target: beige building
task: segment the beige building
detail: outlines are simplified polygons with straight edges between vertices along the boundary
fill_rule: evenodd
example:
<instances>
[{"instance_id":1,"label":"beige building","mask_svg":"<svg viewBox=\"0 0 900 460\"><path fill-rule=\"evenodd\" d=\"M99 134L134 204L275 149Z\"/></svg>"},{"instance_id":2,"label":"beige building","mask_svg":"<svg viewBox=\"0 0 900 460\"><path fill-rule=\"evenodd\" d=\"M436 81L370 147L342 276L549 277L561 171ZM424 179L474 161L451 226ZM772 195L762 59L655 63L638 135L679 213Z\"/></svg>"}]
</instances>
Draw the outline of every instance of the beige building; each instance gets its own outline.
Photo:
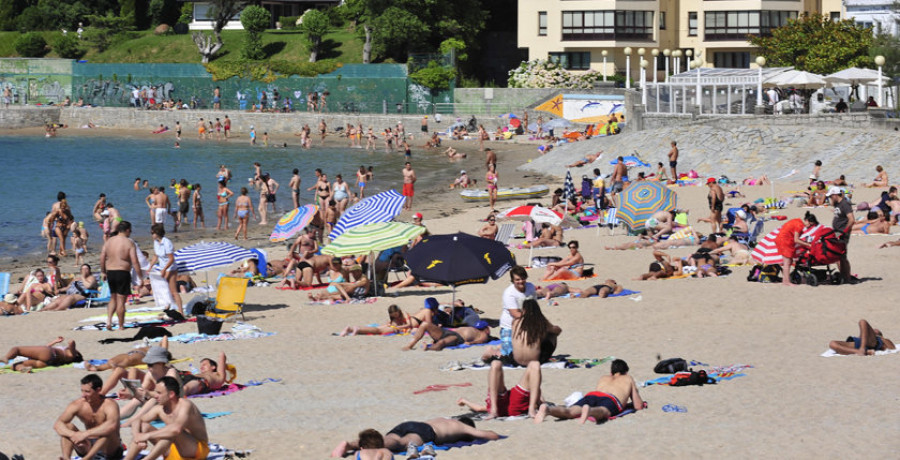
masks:
<instances>
[{"instance_id":1,"label":"beige building","mask_svg":"<svg viewBox=\"0 0 900 460\"><path fill-rule=\"evenodd\" d=\"M835 17L841 17L841 0L785 0L777 1L755 0L518 0L518 47L528 49L528 60L551 58L570 70L595 70L609 75L626 72L626 62L630 60L632 78L636 81L641 59L637 53L642 50L647 61L648 80L652 80L653 51L658 52L657 69L661 80L668 60L671 75L675 70L675 58L663 59L667 49L670 55L682 54L677 63L682 71L687 70L689 61L699 59L707 67L734 68L751 68L756 57L753 46L744 38L749 34L765 34L806 12L818 12ZM630 59L625 54L630 49Z\"/></svg>"}]
</instances>

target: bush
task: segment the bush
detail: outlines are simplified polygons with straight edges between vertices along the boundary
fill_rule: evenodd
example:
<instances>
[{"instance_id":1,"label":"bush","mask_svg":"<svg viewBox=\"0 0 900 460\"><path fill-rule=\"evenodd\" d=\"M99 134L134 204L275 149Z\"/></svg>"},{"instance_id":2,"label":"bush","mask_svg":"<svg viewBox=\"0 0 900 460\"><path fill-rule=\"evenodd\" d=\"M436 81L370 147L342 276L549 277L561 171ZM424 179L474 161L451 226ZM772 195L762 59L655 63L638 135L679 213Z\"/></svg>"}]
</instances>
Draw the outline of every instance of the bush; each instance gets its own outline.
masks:
<instances>
[{"instance_id":1,"label":"bush","mask_svg":"<svg viewBox=\"0 0 900 460\"><path fill-rule=\"evenodd\" d=\"M524 62L517 68L509 72L508 87L513 88L572 88L587 89L592 87L595 82L603 77L600 73L592 70L578 74L570 72L562 68L559 64L545 60L538 59L532 61Z\"/></svg>"},{"instance_id":2,"label":"bush","mask_svg":"<svg viewBox=\"0 0 900 460\"><path fill-rule=\"evenodd\" d=\"M300 16L283 16L279 17L279 22L281 22L283 30L296 30L299 28L296 24Z\"/></svg>"},{"instance_id":3,"label":"bush","mask_svg":"<svg viewBox=\"0 0 900 460\"><path fill-rule=\"evenodd\" d=\"M342 65L334 60L324 60L316 62L298 62L283 60L254 61L250 60L230 60L228 61L215 61L204 65L206 69L212 76L214 81L220 81L235 77L270 83L278 79L295 75L303 77L313 77L323 74L331 73Z\"/></svg>"},{"instance_id":4,"label":"bush","mask_svg":"<svg viewBox=\"0 0 900 460\"><path fill-rule=\"evenodd\" d=\"M47 43L40 32L30 32L20 36L15 42L14 47L18 54L23 57L42 57L48 52Z\"/></svg>"},{"instance_id":5,"label":"bush","mask_svg":"<svg viewBox=\"0 0 900 460\"><path fill-rule=\"evenodd\" d=\"M241 51L241 57L252 60L259 60L265 58L265 53L263 49L261 35L264 30L270 25L271 19L271 13L263 7L252 5L247 7L242 11L240 19L247 35L243 48Z\"/></svg>"},{"instance_id":6,"label":"bush","mask_svg":"<svg viewBox=\"0 0 900 460\"><path fill-rule=\"evenodd\" d=\"M189 2L185 2L181 7L180 16L177 22L179 24L190 24L193 19L193 3Z\"/></svg>"},{"instance_id":7,"label":"bush","mask_svg":"<svg viewBox=\"0 0 900 460\"><path fill-rule=\"evenodd\" d=\"M78 59L84 55L85 51L80 45L79 41L74 34L70 34L66 35L60 35L53 44L53 49L60 57L68 59Z\"/></svg>"},{"instance_id":8,"label":"bush","mask_svg":"<svg viewBox=\"0 0 900 460\"><path fill-rule=\"evenodd\" d=\"M427 66L415 72L409 76L414 82L433 90L449 89L450 83L455 77L456 73L454 69L442 66L437 61L429 61Z\"/></svg>"}]
</instances>

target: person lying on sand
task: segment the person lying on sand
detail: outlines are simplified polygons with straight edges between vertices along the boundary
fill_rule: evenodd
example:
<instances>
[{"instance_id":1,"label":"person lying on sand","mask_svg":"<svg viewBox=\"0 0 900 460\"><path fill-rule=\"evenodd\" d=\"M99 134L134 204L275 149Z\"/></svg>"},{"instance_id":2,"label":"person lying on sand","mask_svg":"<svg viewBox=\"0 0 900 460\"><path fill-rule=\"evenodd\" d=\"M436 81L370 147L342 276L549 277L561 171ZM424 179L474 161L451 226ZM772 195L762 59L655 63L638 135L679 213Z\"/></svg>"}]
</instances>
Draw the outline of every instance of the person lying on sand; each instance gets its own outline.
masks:
<instances>
[{"instance_id":1,"label":"person lying on sand","mask_svg":"<svg viewBox=\"0 0 900 460\"><path fill-rule=\"evenodd\" d=\"M546 222L542 224L542 229L539 237L529 243L531 247L555 247L562 246L563 236L563 231L560 226L552 225Z\"/></svg>"},{"instance_id":2,"label":"person lying on sand","mask_svg":"<svg viewBox=\"0 0 900 460\"><path fill-rule=\"evenodd\" d=\"M388 310L390 319L389 323L379 326L374 327L368 326L348 326L338 335L342 337L358 335L381 335L406 332L413 328L413 317L407 313L403 312L397 305L389 305Z\"/></svg>"},{"instance_id":3,"label":"person lying on sand","mask_svg":"<svg viewBox=\"0 0 900 460\"><path fill-rule=\"evenodd\" d=\"M571 406L551 406L545 403L541 405L534 419L534 423L541 423L548 414L562 420L578 418L582 425L591 417L598 423L604 422L610 417L617 415L627 408L632 408L637 411L645 408L645 404L640 395L634 379L628 374L629 368L625 360L617 359L611 363L610 375L601 377L595 390L588 393L581 399Z\"/></svg>"},{"instance_id":4,"label":"person lying on sand","mask_svg":"<svg viewBox=\"0 0 900 460\"><path fill-rule=\"evenodd\" d=\"M656 261L650 264L648 272L641 275L634 280L652 280L668 278L674 275L675 273L672 263L672 257L663 251L655 250L653 254Z\"/></svg>"},{"instance_id":5,"label":"person lying on sand","mask_svg":"<svg viewBox=\"0 0 900 460\"><path fill-rule=\"evenodd\" d=\"M99 365L87 364L85 367L86 370L92 372L99 372L113 369L117 370L119 369L124 370L128 368L141 365L143 360L151 346L146 346L134 349L126 353L116 355L108 359L107 362ZM161 341L160 346L167 350L168 348L168 337L163 336Z\"/></svg>"},{"instance_id":6,"label":"person lying on sand","mask_svg":"<svg viewBox=\"0 0 900 460\"><path fill-rule=\"evenodd\" d=\"M57 346L56 345L65 341L64 337L60 336L45 346L20 346L12 347L6 354L4 360L8 363L15 358L19 356L28 358L24 361L9 364L11 370L25 373L29 372L33 369L38 369L50 366L53 367L84 361L82 354L77 350L75 341L71 339L65 347Z\"/></svg>"},{"instance_id":7,"label":"person lying on sand","mask_svg":"<svg viewBox=\"0 0 900 460\"><path fill-rule=\"evenodd\" d=\"M574 288L570 288L564 281L559 283L553 283L546 286L537 286L535 290L537 297L547 300L554 297L560 297L572 292Z\"/></svg>"},{"instance_id":8,"label":"person lying on sand","mask_svg":"<svg viewBox=\"0 0 900 460\"><path fill-rule=\"evenodd\" d=\"M365 297L369 291L370 285L368 277L364 274L358 265L352 273L359 278L353 282L340 282L330 283L327 290L308 294L309 299L313 301L336 300L344 300L348 301L354 298L358 298Z\"/></svg>"},{"instance_id":9,"label":"person lying on sand","mask_svg":"<svg viewBox=\"0 0 900 460\"><path fill-rule=\"evenodd\" d=\"M885 218L884 214L871 211L867 215L866 219L856 222L853 224L851 233L855 235L884 234L889 234L891 225Z\"/></svg>"},{"instance_id":10,"label":"person lying on sand","mask_svg":"<svg viewBox=\"0 0 900 460\"><path fill-rule=\"evenodd\" d=\"M409 421L399 424L384 435L384 447L393 452L400 452L411 446L420 446L429 442L439 445L454 443L458 441L478 439L495 440L500 438L498 434L492 431L476 429L474 421L467 417L462 417L458 420L445 418L436 418L422 422L414 421ZM331 452L331 457L342 457L360 449L360 441L343 441ZM418 458L417 453L409 458Z\"/></svg>"},{"instance_id":11,"label":"person lying on sand","mask_svg":"<svg viewBox=\"0 0 900 460\"><path fill-rule=\"evenodd\" d=\"M751 263L751 250L748 246L738 241L738 237L733 235L728 240L727 244L711 251L711 254L716 255L720 255L726 253L730 255L730 259L728 262L733 265L743 265Z\"/></svg>"},{"instance_id":12,"label":"person lying on sand","mask_svg":"<svg viewBox=\"0 0 900 460\"><path fill-rule=\"evenodd\" d=\"M460 406L465 406L475 412L487 412L485 419L492 419L498 417L517 416L526 414L530 417L535 417L539 404L542 400L540 387L543 380L539 361L531 361L526 368L525 372L516 386L509 390L505 385L503 366L501 360L493 360L491 364L490 372L488 378L488 396L483 405L471 402L464 398L459 398L456 403Z\"/></svg>"},{"instance_id":13,"label":"person lying on sand","mask_svg":"<svg viewBox=\"0 0 900 460\"><path fill-rule=\"evenodd\" d=\"M608 279L602 284L595 285L584 289L571 288L570 291L575 297L583 297L598 296L602 298L608 297L609 295L621 293L624 289L623 287L617 284L615 280Z\"/></svg>"},{"instance_id":14,"label":"person lying on sand","mask_svg":"<svg viewBox=\"0 0 900 460\"><path fill-rule=\"evenodd\" d=\"M899 240L891 242L884 243L878 248L884 248L891 247L900 246L900 240Z\"/></svg>"},{"instance_id":15,"label":"person lying on sand","mask_svg":"<svg viewBox=\"0 0 900 460\"><path fill-rule=\"evenodd\" d=\"M844 341L830 341L829 348L842 355L851 355L855 354L860 356L873 355L876 351L891 350L896 348L895 344L890 340L884 337L881 331L872 327L864 318L859 321L859 337L850 336Z\"/></svg>"},{"instance_id":16,"label":"person lying on sand","mask_svg":"<svg viewBox=\"0 0 900 460\"><path fill-rule=\"evenodd\" d=\"M419 341L423 338L427 332L434 342L429 346L424 347L424 351L439 351L445 348L464 344L468 345L485 343L489 340L490 334L490 329L486 321L481 320L476 323L474 327L465 326L452 329L443 328L437 325L429 323L425 323L418 328L412 341L402 348L405 351L412 350Z\"/></svg>"},{"instance_id":17,"label":"person lying on sand","mask_svg":"<svg viewBox=\"0 0 900 460\"><path fill-rule=\"evenodd\" d=\"M81 397L71 402L57 420L54 425L54 429L61 439L61 459L71 459L73 451L83 458L93 459L98 454L102 454L105 459L121 459L124 454L120 434L120 418L118 406L113 399L107 399L101 391L102 381L96 374L88 374L81 379ZM79 430L73 422L76 417L84 424L84 431Z\"/></svg>"},{"instance_id":18,"label":"person lying on sand","mask_svg":"<svg viewBox=\"0 0 900 460\"><path fill-rule=\"evenodd\" d=\"M594 154L590 154L579 160L566 166L570 168L573 167L581 167L594 162L602 155L602 150Z\"/></svg>"}]
</instances>

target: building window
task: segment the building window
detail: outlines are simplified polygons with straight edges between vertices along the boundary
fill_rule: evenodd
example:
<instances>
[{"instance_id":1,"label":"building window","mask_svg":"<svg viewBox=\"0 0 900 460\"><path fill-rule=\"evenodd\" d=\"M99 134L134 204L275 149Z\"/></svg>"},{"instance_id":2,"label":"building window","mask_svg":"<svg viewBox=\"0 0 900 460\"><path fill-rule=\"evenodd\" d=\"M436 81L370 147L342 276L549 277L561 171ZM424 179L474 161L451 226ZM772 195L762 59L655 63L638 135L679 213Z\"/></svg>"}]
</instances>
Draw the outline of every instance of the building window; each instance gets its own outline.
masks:
<instances>
[{"instance_id":1,"label":"building window","mask_svg":"<svg viewBox=\"0 0 900 460\"><path fill-rule=\"evenodd\" d=\"M565 70L588 70L590 67L590 52L557 52L553 53L549 53L549 61L560 64Z\"/></svg>"},{"instance_id":2,"label":"building window","mask_svg":"<svg viewBox=\"0 0 900 460\"><path fill-rule=\"evenodd\" d=\"M797 17L797 11L710 11L705 13L704 22L704 41L734 40L747 40L747 35L770 36L773 29L786 25L789 20Z\"/></svg>"},{"instance_id":3,"label":"building window","mask_svg":"<svg viewBox=\"0 0 900 460\"><path fill-rule=\"evenodd\" d=\"M548 18L547 17L547 12L538 12L539 19L539 23L538 36L546 36L548 32L547 27Z\"/></svg>"},{"instance_id":4,"label":"building window","mask_svg":"<svg viewBox=\"0 0 900 460\"><path fill-rule=\"evenodd\" d=\"M697 12L688 12L688 36L697 36L698 32L698 19Z\"/></svg>"},{"instance_id":5,"label":"building window","mask_svg":"<svg viewBox=\"0 0 900 460\"><path fill-rule=\"evenodd\" d=\"M598 40L635 39L652 40L654 29L653 11L610 11L562 11L562 40Z\"/></svg>"},{"instance_id":6,"label":"building window","mask_svg":"<svg viewBox=\"0 0 900 460\"><path fill-rule=\"evenodd\" d=\"M665 30L666 28L666 12L661 11L660 13L659 11L659 29L661 30Z\"/></svg>"},{"instance_id":7,"label":"building window","mask_svg":"<svg viewBox=\"0 0 900 460\"><path fill-rule=\"evenodd\" d=\"M713 55L713 63L716 68L750 68L750 52L715 52Z\"/></svg>"},{"instance_id":8,"label":"building window","mask_svg":"<svg viewBox=\"0 0 900 460\"><path fill-rule=\"evenodd\" d=\"M838 10L837 12L830 12L830 17L831 21L835 22L839 22L841 19L841 14Z\"/></svg>"}]
</instances>

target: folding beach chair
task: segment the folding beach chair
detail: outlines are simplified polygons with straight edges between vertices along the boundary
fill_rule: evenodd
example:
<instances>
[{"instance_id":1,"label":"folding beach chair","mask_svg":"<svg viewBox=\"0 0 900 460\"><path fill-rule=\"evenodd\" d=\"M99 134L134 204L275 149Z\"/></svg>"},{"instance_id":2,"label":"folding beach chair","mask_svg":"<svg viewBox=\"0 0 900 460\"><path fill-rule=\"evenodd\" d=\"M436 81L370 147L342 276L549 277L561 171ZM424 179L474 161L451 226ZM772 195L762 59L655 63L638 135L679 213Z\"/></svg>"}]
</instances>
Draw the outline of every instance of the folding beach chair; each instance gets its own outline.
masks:
<instances>
[{"instance_id":1,"label":"folding beach chair","mask_svg":"<svg viewBox=\"0 0 900 460\"><path fill-rule=\"evenodd\" d=\"M737 237L739 242L746 245L751 246L755 245L757 239L759 235L762 231L764 226L764 221L760 219L755 221L755 223L753 227L749 233L737 232L739 233L733 233L732 235Z\"/></svg>"},{"instance_id":2,"label":"folding beach chair","mask_svg":"<svg viewBox=\"0 0 900 460\"><path fill-rule=\"evenodd\" d=\"M86 308L90 308L98 304L108 303L111 299L111 294L109 285L107 281L102 281L97 290L89 290L85 291L89 294L83 305L76 304L76 306L83 306Z\"/></svg>"},{"instance_id":3,"label":"folding beach chair","mask_svg":"<svg viewBox=\"0 0 900 460\"><path fill-rule=\"evenodd\" d=\"M606 213L604 218L598 226L598 237L600 233L600 228L605 227L609 228L609 234L612 236L615 232L615 228L620 225L620 221L617 217L617 208L611 207L606 210Z\"/></svg>"},{"instance_id":4,"label":"folding beach chair","mask_svg":"<svg viewBox=\"0 0 900 460\"><path fill-rule=\"evenodd\" d=\"M508 245L510 239L511 239L516 223L504 223L501 224L495 237L495 241L499 242L504 245Z\"/></svg>"},{"instance_id":5,"label":"folding beach chair","mask_svg":"<svg viewBox=\"0 0 900 460\"><path fill-rule=\"evenodd\" d=\"M220 321L226 319L236 314L241 314L242 319L245 319L242 310L248 285L246 278L228 277L223 277L219 280L215 306L209 309L206 313L206 317Z\"/></svg>"},{"instance_id":6,"label":"folding beach chair","mask_svg":"<svg viewBox=\"0 0 900 460\"><path fill-rule=\"evenodd\" d=\"M9 287L11 273L7 272L0 272L0 297L2 297L9 293Z\"/></svg>"}]
</instances>

